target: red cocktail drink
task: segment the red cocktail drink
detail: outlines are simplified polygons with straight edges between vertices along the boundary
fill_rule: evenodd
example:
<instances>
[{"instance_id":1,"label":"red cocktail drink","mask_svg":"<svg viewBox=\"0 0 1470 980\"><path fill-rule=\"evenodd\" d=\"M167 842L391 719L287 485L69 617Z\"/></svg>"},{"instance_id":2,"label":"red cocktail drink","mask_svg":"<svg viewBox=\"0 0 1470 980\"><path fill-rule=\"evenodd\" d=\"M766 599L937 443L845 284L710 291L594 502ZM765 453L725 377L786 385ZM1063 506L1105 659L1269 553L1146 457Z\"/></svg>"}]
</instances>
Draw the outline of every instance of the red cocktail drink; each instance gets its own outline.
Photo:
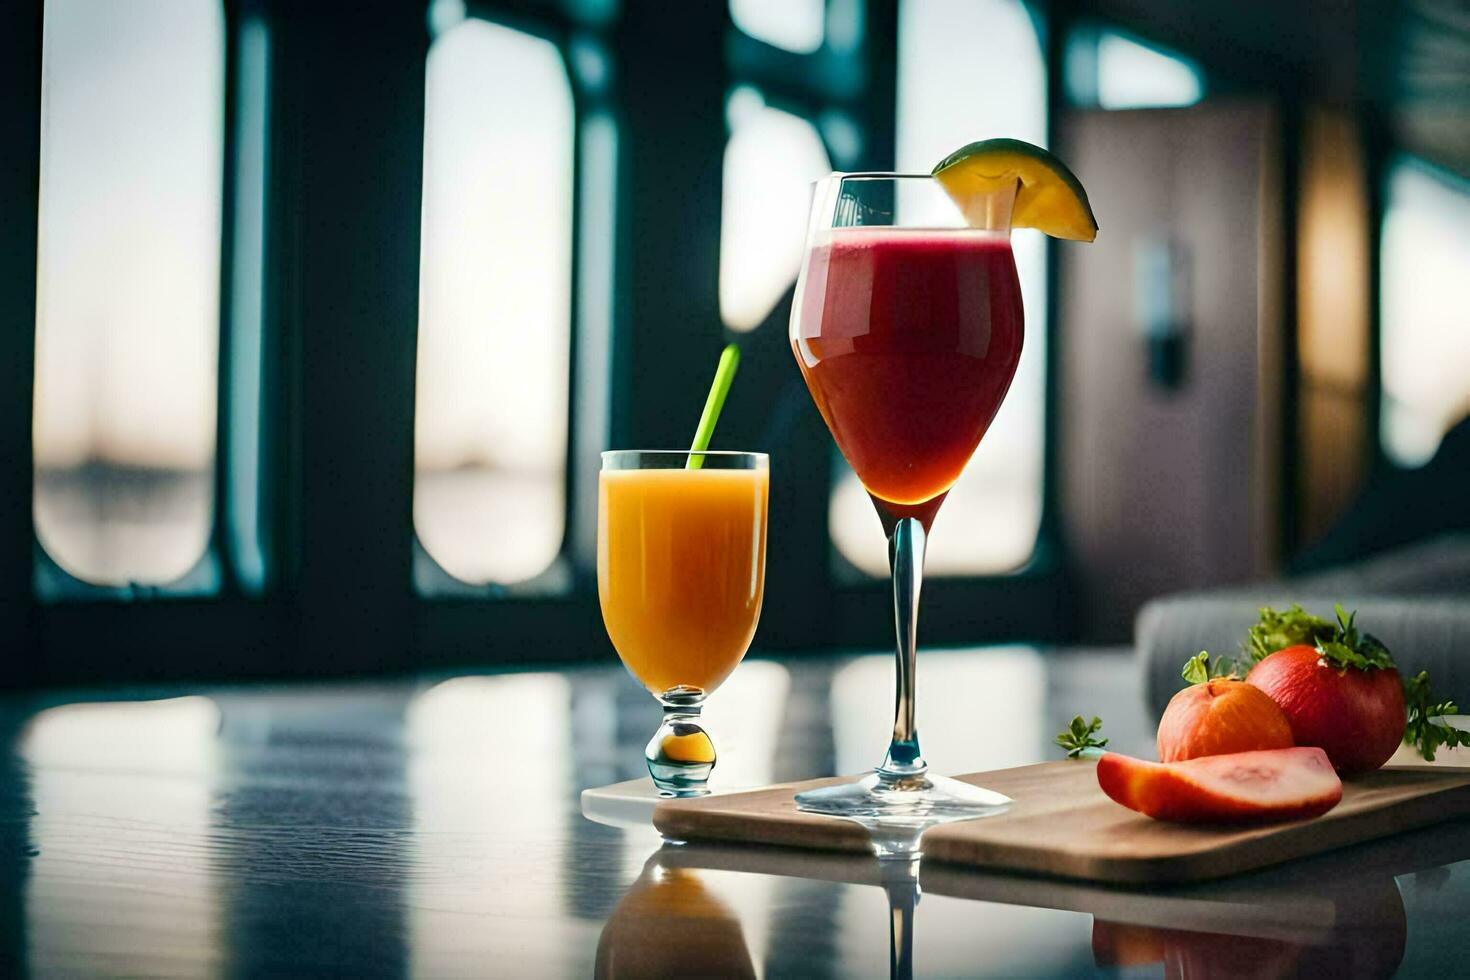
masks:
<instances>
[{"instance_id":1,"label":"red cocktail drink","mask_svg":"<svg viewBox=\"0 0 1470 980\"><path fill-rule=\"evenodd\" d=\"M863 779L802 791L795 796L800 810L852 819L873 830L872 845L880 857L914 857L923 827L999 813L1013 801L969 783L930 774L920 748L915 715L917 627L925 551L932 520L990 425L1012 382L1023 344L1022 298L1009 239L1012 224L1078 240L1093 240L1097 227L1080 184L1060 160L1038 147L1008 138L975 142L946 158L928 174L876 173L835 174L814 183L804 265L794 298L789 338L804 379L837 444L876 504L888 539L896 642L895 720L883 763Z\"/></svg>"},{"instance_id":2,"label":"red cocktail drink","mask_svg":"<svg viewBox=\"0 0 1470 980\"><path fill-rule=\"evenodd\" d=\"M891 818L911 827L996 813L1011 801L1000 794L927 773L915 723L915 671L918 611L925 549L931 521L988 428L1014 377L1023 344L1022 298L1008 234L1019 184L1001 179L993 189L957 199L932 175L837 174L815 184L805 263L798 281L789 337L803 377L836 442L873 499L888 538L897 646L897 697L892 737L883 764L863 780L802 792L796 798L800 809L866 821ZM880 853L908 854L918 838L877 846Z\"/></svg>"},{"instance_id":3,"label":"red cocktail drink","mask_svg":"<svg viewBox=\"0 0 1470 980\"><path fill-rule=\"evenodd\" d=\"M836 442L888 521L913 515L927 526L988 428L1011 384L1021 354L1023 335L1022 299L1008 234L967 229L931 230L884 227L833 228L809 249L791 341L807 385Z\"/></svg>"}]
</instances>

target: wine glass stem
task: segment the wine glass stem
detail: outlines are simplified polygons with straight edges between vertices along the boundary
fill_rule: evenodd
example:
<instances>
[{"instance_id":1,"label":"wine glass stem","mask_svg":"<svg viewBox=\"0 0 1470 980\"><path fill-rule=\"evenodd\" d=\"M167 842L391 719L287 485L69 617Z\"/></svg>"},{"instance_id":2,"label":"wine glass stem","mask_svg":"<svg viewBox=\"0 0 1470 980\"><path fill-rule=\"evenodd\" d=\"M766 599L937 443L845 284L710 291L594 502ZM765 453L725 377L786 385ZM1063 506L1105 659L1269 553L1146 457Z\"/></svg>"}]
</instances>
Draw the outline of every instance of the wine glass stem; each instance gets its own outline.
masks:
<instances>
[{"instance_id":1,"label":"wine glass stem","mask_svg":"<svg viewBox=\"0 0 1470 980\"><path fill-rule=\"evenodd\" d=\"M891 744L878 775L896 779L920 775L928 768L921 755L915 721L915 692L917 625L926 541L926 531L918 519L906 516L895 523L889 538L897 646L897 675L895 719Z\"/></svg>"}]
</instances>

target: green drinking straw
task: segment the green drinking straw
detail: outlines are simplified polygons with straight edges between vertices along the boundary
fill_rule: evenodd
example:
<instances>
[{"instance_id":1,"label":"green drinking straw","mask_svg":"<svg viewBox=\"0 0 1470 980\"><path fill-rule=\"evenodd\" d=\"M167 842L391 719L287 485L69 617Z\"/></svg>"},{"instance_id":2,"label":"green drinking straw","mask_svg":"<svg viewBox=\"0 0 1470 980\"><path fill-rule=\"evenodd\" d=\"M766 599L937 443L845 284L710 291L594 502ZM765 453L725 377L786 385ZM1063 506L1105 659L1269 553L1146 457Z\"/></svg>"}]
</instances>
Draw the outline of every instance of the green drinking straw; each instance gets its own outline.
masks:
<instances>
[{"instance_id":1,"label":"green drinking straw","mask_svg":"<svg viewBox=\"0 0 1470 980\"><path fill-rule=\"evenodd\" d=\"M733 343L727 345L722 352L712 384L699 422L686 465L686 469L701 469L704 459L701 454L708 449L717 423L740 360L739 347Z\"/></svg>"}]
</instances>

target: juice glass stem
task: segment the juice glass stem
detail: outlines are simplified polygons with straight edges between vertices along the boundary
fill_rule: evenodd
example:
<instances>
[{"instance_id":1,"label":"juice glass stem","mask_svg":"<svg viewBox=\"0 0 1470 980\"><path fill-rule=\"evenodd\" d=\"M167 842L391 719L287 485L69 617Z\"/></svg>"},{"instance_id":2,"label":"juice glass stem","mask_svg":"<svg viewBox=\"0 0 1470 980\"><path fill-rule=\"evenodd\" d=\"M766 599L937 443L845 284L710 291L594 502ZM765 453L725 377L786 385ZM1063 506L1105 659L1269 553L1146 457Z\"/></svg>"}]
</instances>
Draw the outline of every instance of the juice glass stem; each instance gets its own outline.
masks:
<instances>
[{"instance_id":1,"label":"juice glass stem","mask_svg":"<svg viewBox=\"0 0 1470 980\"><path fill-rule=\"evenodd\" d=\"M681 797L706 795L708 779L717 761L713 743L703 727L700 717L706 694L702 689L682 685L662 693L659 697L663 710L662 722L645 748L645 760L653 782L661 795Z\"/></svg>"},{"instance_id":2,"label":"juice glass stem","mask_svg":"<svg viewBox=\"0 0 1470 980\"><path fill-rule=\"evenodd\" d=\"M895 718L892 737L885 760L878 770L880 776L899 779L921 775L928 769L921 755L915 719L916 705L916 664L917 626L927 533L919 519L908 516L895 522L889 538L889 548L897 644Z\"/></svg>"}]
</instances>

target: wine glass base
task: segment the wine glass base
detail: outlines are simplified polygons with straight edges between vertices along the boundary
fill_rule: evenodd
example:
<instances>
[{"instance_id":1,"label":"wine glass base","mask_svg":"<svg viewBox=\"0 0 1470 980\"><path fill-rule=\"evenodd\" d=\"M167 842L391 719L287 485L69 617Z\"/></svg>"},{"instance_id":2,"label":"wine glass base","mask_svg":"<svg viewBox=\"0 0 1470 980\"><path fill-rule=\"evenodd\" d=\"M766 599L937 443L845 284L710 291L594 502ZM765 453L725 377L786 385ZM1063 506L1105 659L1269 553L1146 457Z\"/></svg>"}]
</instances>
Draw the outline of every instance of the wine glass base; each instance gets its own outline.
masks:
<instances>
[{"instance_id":1,"label":"wine glass base","mask_svg":"<svg viewBox=\"0 0 1470 980\"><path fill-rule=\"evenodd\" d=\"M796 794L796 800L799 810L853 820L869 830L874 851L879 857L912 858L919 855L919 839L925 829L940 824L993 816L1006 811L1013 801L1004 795L949 778L924 774L897 778L875 772L859 780Z\"/></svg>"}]
</instances>

